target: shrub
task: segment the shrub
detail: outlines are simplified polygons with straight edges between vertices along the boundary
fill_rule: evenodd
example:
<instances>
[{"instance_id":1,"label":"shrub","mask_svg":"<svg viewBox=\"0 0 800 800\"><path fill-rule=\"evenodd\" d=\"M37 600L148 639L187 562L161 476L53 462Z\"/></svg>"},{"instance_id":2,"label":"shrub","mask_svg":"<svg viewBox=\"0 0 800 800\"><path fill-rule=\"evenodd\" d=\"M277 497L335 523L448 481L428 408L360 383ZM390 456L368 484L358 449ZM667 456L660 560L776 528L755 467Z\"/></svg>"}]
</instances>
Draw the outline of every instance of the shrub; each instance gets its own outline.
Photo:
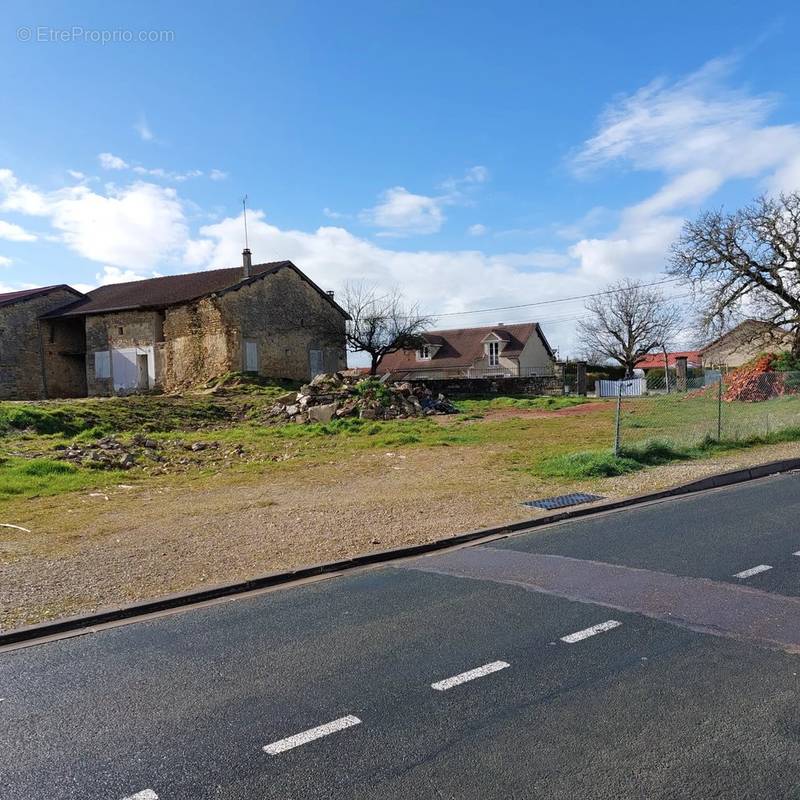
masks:
<instances>
[{"instance_id":1,"label":"shrub","mask_svg":"<svg viewBox=\"0 0 800 800\"><path fill-rule=\"evenodd\" d=\"M392 398L390 390L378 379L374 377L370 377L358 382L355 387L356 393L366 401L377 400L381 405L386 406L390 405Z\"/></svg>"}]
</instances>

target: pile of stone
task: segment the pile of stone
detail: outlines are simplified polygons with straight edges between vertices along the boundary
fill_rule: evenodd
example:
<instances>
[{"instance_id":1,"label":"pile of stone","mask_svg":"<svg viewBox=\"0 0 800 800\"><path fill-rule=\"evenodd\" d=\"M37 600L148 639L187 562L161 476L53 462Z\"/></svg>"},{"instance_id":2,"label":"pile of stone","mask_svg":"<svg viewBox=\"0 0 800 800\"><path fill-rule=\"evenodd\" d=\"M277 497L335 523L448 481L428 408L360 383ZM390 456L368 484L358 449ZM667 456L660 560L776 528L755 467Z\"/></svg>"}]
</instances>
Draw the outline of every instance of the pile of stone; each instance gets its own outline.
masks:
<instances>
[{"instance_id":1,"label":"pile of stone","mask_svg":"<svg viewBox=\"0 0 800 800\"><path fill-rule=\"evenodd\" d=\"M391 383L384 379L368 378L335 373L318 375L308 384L302 386L299 390L280 397L267 413L272 421L311 422L328 422L335 419L354 417L373 420L384 419L400 419L442 414L457 413L457 408L441 394L436 396L424 386L413 386L408 382Z\"/></svg>"},{"instance_id":2,"label":"pile of stone","mask_svg":"<svg viewBox=\"0 0 800 800\"><path fill-rule=\"evenodd\" d=\"M132 450L113 437L107 436L90 443L73 443L69 445L56 446L57 456L62 459L101 469L129 469L136 465L137 460ZM154 450L157 446L153 440L146 440L147 446Z\"/></svg>"},{"instance_id":3,"label":"pile of stone","mask_svg":"<svg viewBox=\"0 0 800 800\"><path fill-rule=\"evenodd\" d=\"M218 442L208 442L158 441L143 434L136 434L127 445L111 435L89 442L74 442L68 445L58 445L54 448L58 458L96 469L120 469L127 470L140 465L151 470L155 467L160 472L173 471L207 461L215 461L233 458L242 459L245 450L240 444L222 453Z\"/></svg>"}]
</instances>

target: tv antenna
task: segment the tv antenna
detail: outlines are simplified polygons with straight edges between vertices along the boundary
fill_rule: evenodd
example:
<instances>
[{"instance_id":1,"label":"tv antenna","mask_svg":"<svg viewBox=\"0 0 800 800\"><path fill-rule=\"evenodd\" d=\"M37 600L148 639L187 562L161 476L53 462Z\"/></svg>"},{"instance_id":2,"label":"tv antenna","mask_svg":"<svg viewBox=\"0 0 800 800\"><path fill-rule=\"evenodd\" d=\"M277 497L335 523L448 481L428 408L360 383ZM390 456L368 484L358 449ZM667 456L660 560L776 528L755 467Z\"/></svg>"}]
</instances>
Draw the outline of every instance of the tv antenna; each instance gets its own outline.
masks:
<instances>
[{"instance_id":1,"label":"tv antenna","mask_svg":"<svg viewBox=\"0 0 800 800\"><path fill-rule=\"evenodd\" d=\"M247 220L247 215L246 217L248 195L246 193L242 199L243 213L244 228L245 238L245 249L249 249L248 237Z\"/></svg>"}]
</instances>

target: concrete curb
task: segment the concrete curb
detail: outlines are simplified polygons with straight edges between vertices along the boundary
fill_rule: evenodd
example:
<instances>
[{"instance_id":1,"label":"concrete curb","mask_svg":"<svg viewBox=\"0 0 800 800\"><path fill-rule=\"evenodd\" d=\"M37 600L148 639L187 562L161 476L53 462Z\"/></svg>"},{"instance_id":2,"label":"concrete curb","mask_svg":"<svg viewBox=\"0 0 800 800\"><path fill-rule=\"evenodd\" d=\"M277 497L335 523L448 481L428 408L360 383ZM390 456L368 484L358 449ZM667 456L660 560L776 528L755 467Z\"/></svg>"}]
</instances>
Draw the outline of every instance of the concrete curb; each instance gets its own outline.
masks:
<instances>
[{"instance_id":1,"label":"concrete curb","mask_svg":"<svg viewBox=\"0 0 800 800\"><path fill-rule=\"evenodd\" d=\"M88 632L99 626L150 615L262 589L276 587L308 579L425 554L506 534L531 530L569 519L575 519L667 498L696 493L800 469L800 458L781 460L718 474L656 492L575 508L536 518L476 530L439 539L426 543L366 553L347 559L302 567L293 570L270 573L240 582L217 585L198 590L165 595L155 599L14 629L0 635L0 648L47 639L79 631Z\"/></svg>"}]
</instances>

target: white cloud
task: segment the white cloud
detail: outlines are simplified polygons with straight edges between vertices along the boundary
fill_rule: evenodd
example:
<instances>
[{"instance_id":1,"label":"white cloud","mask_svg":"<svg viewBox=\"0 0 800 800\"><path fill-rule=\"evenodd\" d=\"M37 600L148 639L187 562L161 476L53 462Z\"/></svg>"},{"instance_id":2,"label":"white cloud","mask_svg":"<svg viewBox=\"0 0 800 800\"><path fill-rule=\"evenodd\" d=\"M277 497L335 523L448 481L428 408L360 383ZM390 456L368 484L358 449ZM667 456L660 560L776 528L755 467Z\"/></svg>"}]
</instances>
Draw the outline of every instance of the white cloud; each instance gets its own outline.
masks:
<instances>
[{"instance_id":1,"label":"white cloud","mask_svg":"<svg viewBox=\"0 0 800 800\"><path fill-rule=\"evenodd\" d=\"M193 169L182 172L173 171L158 167L147 167L140 164L131 164L120 157L107 152L98 154L98 159L102 168L109 170L130 170L139 176L179 182L183 182L193 178L202 177L205 173L198 169ZM227 174L215 169L209 173L209 178L216 181L226 178ZM68 171L76 179L86 178L82 173Z\"/></svg>"},{"instance_id":2,"label":"white cloud","mask_svg":"<svg viewBox=\"0 0 800 800\"><path fill-rule=\"evenodd\" d=\"M323 210L323 215L329 219L340 220L349 218L350 215L325 207Z\"/></svg>"},{"instance_id":3,"label":"white cloud","mask_svg":"<svg viewBox=\"0 0 800 800\"><path fill-rule=\"evenodd\" d=\"M165 261L180 260L189 238L184 206L174 190L145 182L138 182L125 187L107 187L104 194L97 193L82 184L50 192L42 192L32 187L23 185L12 174L0 177L5 196L0 203L1 208L47 217L62 241L75 252L91 260L117 267L147 269Z\"/></svg>"},{"instance_id":4,"label":"white cloud","mask_svg":"<svg viewBox=\"0 0 800 800\"><path fill-rule=\"evenodd\" d=\"M655 171L678 176L693 172L701 187L698 192L677 194L675 204L705 199L720 183L733 178L751 178L784 168L787 162L800 156L800 125L770 125L767 121L777 102L774 95L754 95L728 85L736 62L732 59L715 59L686 78L670 83L662 78L629 95L620 97L601 115L599 132L586 142L573 160L573 167L580 174L617 162L627 163L637 170Z\"/></svg>"},{"instance_id":5,"label":"white cloud","mask_svg":"<svg viewBox=\"0 0 800 800\"><path fill-rule=\"evenodd\" d=\"M30 242L35 241L37 237L27 231L19 225L2 220L0 220L0 239L4 239L8 241L19 242Z\"/></svg>"},{"instance_id":6,"label":"white cloud","mask_svg":"<svg viewBox=\"0 0 800 800\"><path fill-rule=\"evenodd\" d=\"M211 265L214 252L214 245L212 241L205 239L196 239L187 242L184 252L183 261L188 267L197 268Z\"/></svg>"},{"instance_id":7,"label":"white cloud","mask_svg":"<svg viewBox=\"0 0 800 800\"><path fill-rule=\"evenodd\" d=\"M467 169L465 173L462 177L458 178L451 177L442 182L441 187L449 192L459 192L470 185L486 183L490 177L489 169L484 166L478 165Z\"/></svg>"},{"instance_id":8,"label":"white cloud","mask_svg":"<svg viewBox=\"0 0 800 800\"><path fill-rule=\"evenodd\" d=\"M148 168L139 165L131 167L133 172L141 176L146 176L181 182L188 180L188 179L202 176L204 173L200 170L195 169L184 172L175 172L166 170L162 168Z\"/></svg>"},{"instance_id":9,"label":"white cloud","mask_svg":"<svg viewBox=\"0 0 800 800\"><path fill-rule=\"evenodd\" d=\"M729 85L736 62L731 59L715 59L687 77L676 81L657 80L627 96L618 97L601 115L598 133L587 141L571 162L578 176L607 166L623 164L635 170L663 174L664 186L650 196L622 210L618 227L605 238L583 238L571 247L569 253L580 260L582 271L601 279L615 278L622 275L647 276L662 271L670 244L679 233L684 215L692 215L730 180L746 179L757 181L754 193L763 188L775 191L800 188L800 124L769 125L768 118L778 101L773 95L755 95Z\"/></svg>"},{"instance_id":10,"label":"white cloud","mask_svg":"<svg viewBox=\"0 0 800 800\"><path fill-rule=\"evenodd\" d=\"M479 223L475 223L477 224L470 225L467 230L468 235L473 236L481 236L485 235L489 231L486 225Z\"/></svg>"},{"instance_id":11,"label":"white cloud","mask_svg":"<svg viewBox=\"0 0 800 800\"><path fill-rule=\"evenodd\" d=\"M143 114L133 126L142 141L149 142L154 140L154 135L144 115Z\"/></svg>"},{"instance_id":12,"label":"white cloud","mask_svg":"<svg viewBox=\"0 0 800 800\"><path fill-rule=\"evenodd\" d=\"M128 163L122 158L107 152L98 154L98 160L102 168L108 170L123 170L129 167Z\"/></svg>"},{"instance_id":13,"label":"white cloud","mask_svg":"<svg viewBox=\"0 0 800 800\"><path fill-rule=\"evenodd\" d=\"M71 177L76 180L82 181L87 179L87 176L82 172L76 170L68 169L67 174Z\"/></svg>"},{"instance_id":14,"label":"white cloud","mask_svg":"<svg viewBox=\"0 0 800 800\"><path fill-rule=\"evenodd\" d=\"M177 257L183 250L188 237L188 230L182 205L174 190L147 183L136 183L121 189L111 189L105 196L80 187L56 193L51 199L52 222L70 248L87 258L119 267L149 268L167 259Z\"/></svg>"},{"instance_id":15,"label":"white cloud","mask_svg":"<svg viewBox=\"0 0 800 800\"><path fill-rule=\"evenodd\" d=\"M130 269L122 269L110 265L106 265L101 273L96 274L97 285L115 284L141 280L153 277L161 276L155 271L148 274L143 273Z\"/></svg>"},{"instance_id":16,"label":"white cloud","mask_svg":"<svg viewBox=\"0 0 800 800\"><path fill-rule=\"evenodd\" d=\"M489 178L488 168L481 166L475 166L468 169L462 178L447 178L440 186L446 192L438 197L412 193L403 186L396 186L388 189L383 192L377 205L361 212L358 217L362 222L382 229L378 236L402 236L412 234L426 234L437 233L442 227L446 219L444 207L456 205L467 205L471 203L470 193L474 186L486 182ZM326 215L335 218L334 213L326 209Z\"/></svg>"},{"instance_id":17,"label":"white cloud","mask_svg":"<svg viewBox=\"0 0 800 800\"><path fill-rule=\"evenodd\" d=\"M400 185L386 190L381 196L381 200L374 208L365 210L359 217L362 221L383 229L385 235L424 234L434 233L440 230L445 219L441 206L441 199L412 193Z\"/></svg>"},{"instance_id":18,"label":"white cloud","mask_svg":"<svg viewBox=\"0 0 800 800\"><path fill-rule=\"evenodd\" d=\"M0 169L0 210L19 212L26 215L43 216L47 214L46 202L41 194L30 187L21 184L10 169Z\"/></svg>"},{"instance_id":19,"label":"white cloud","mask_svg":"<svg viewBox=\"0 0 800 800\"><path fill-rule=\"evenodd\" d=\"M4 256L0 256L0 267L6 267L10 266L13 262L11 261L13 260L8 257Z\"/></svg>"},{"instance_id":20,"label":"white cloud","mask_svg":"<svg viewBox=\"0 0 800 800\"><path fill-rule=\"evenodd\" d=\"M574 264L566 254L547 252L514 253L491 256L476 250L432 251L397 251L382 247L336 226L323 226L312 232L280 229L268 223L262 210L248 211L250 245L256 262L291 259L324 288L341 289L346 282L364 280L383 286L399 286L408 299L419 303L424 310L439 313L513 304L525 297L531 301L558 297L570 292L583 293L592 290L591 279L579 273L564 273L564 269ZM242 243L242 219L240 215L200 228L196 252L205 252L207 267L233 266L240 264ZM454 324L477 324L497 320L484 316L455 318ZM538 311L524 308L504 321L535 319Z\"/></svg>"}]
</instances>

